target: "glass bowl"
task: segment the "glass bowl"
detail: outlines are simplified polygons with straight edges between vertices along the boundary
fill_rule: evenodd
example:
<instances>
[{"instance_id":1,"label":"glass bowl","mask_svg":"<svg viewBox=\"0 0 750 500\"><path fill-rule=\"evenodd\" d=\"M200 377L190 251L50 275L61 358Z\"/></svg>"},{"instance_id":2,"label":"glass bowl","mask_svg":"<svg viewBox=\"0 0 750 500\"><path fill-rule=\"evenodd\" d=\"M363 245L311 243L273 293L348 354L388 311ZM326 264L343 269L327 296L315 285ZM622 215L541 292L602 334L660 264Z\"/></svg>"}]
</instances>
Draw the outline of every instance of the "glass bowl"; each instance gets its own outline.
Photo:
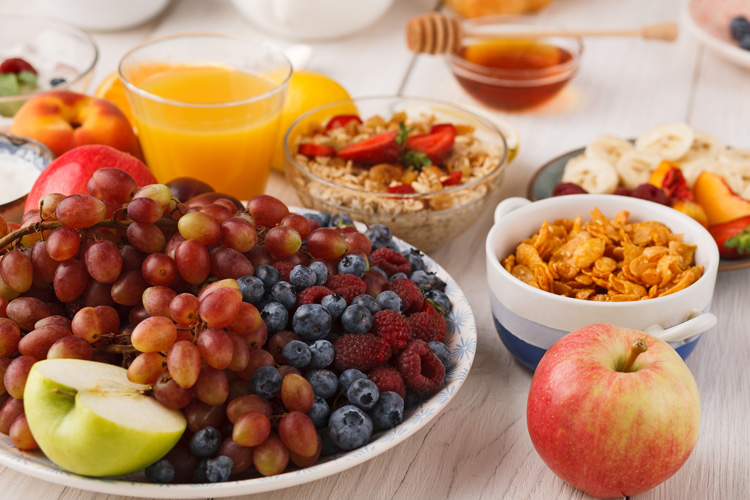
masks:
<instances>
[{"instance_id":1,"label":"glass bowl","mask_svg":"<svg viewBox=\"0 0 750 500\"><path fill-rule=\"evenodd\" d=\"M8 222L20 222L29 191L34 181L54 158L53 154L44 144L32 139L14 136L0 131L0 175L4 179L0 191L0 215Z\"/></svg>"},{"instance_id":2,"label":"glass bowl","mask_svg":"<svg viewBox=\"0 0 750 500\"><path fill-rule=\"evenodd\" d=\"M466 92L483 104L493 108L508 110L520 110L538 105L550 99L566 86L578 70L583 44L579 37L565 36L548 36L532 39L522 37L494 40L480 38L482 33L490 34L541 31L556 33L566 31L559 24L543 17L529 16L486 16L462 21L463 33L478 35L463 37L459 51L446 55L446 61L454 76Z\"/></svg>"},{"instance_id":3,"label":"glass bowl","mask_svg":"<svg viewBox=\"0 0 750 500\"><path fill-rule=\"evenodd\" d=\"M459 235L473 223L484 209L487 201L500 185L508 160L508 148L504 134L490 121L451 103L411 97L369 97L326 104L301 115L291 126L284 137L285 169L287 178L296 190L304 206L332 213L346 213L367 224L386 224L396 236L425 251L436 249ZM324 177L311 172L305 156L296 154L298 139L315 124L319 127L325 120L338 115L357 114L364 120L378 115L388 121L394 114L403 112L412 120L424 116L434 116L436 122L471 127L478 143L493 154L485 157L486 163L481 175L472 175L465 184L447 185L442 189L426 192L402 193L374 191L342 184L343 180L335 175Z\"/></svg>"},{"instance_id":4,"label":"glass bowl","mask_svg":"<svg viewBox=\"0 0 750 500\"><path fill-rule=\"evenodd\" d=\"M28 16L12 15L0 16L0 63L5 59L19 57L25 59L38 71L38 88L31 92L12 96L0 96L0 130L7 130L11 124L15 113L22 104L35 95L53 88L52 79L64 79L64 82L54 85L54 89L65 89L78 92L85 92L89 85L93 76L93 71L98 59L98 49L93 40L88 34L72 26L54 20Z\"/></svg>"}]
</instances>

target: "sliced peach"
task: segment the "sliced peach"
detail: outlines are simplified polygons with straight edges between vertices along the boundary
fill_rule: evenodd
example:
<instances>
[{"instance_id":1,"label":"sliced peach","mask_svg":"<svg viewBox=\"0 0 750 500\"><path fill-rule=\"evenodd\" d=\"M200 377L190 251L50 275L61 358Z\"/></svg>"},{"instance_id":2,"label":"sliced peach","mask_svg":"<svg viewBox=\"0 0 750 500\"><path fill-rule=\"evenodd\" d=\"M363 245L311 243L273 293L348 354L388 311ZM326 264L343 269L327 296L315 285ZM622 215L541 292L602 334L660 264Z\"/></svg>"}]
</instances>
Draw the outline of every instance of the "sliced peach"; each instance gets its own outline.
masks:
<instances>
[{"instance_id":1,"label":"sliced peach","mask_svg":"<svg viewBox=\"0 0 750 500\"><path fill-rule=\"evenodd\" d=\"M675 202L671 205L673 209L677 210L689 216L697 221L705 227L708 227L708 217L706 212L703 207L694 201L685 200L681 200Z\"/></svg>"},{"instance_id":2,"label":"sliced peach","mask_svg":"<svg viewBox=\"0 0 750 500\"><path fill-rule=\"evenodd\" d=\"M663 186L664 179L668 171L673 168L680 168L679 164L665 160L664 159L652 173L650 177L648 182L653 185L661 189Z\"/></svg>"},{"instance_id":3,"label":"sliced peach","mask_svg":"<svg viewBox=\"0 0 750 500\"><path fill-rule=\"evenodd\" d=\"M716 174L708 171L703 171L696 180L693 189L696 202L702 206L706 213L709 227L750 215L750 201L743 199L732 191L723 178Z\"/></svg>"}]
</instances>

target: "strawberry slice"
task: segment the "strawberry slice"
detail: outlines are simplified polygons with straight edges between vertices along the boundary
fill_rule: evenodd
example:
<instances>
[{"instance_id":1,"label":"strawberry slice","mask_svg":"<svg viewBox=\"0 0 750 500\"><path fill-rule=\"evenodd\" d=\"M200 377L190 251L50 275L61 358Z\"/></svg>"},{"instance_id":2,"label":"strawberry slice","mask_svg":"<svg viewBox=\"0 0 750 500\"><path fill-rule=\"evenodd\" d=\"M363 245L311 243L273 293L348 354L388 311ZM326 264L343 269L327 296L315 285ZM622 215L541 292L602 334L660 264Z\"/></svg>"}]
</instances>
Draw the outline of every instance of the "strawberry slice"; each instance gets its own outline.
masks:
<instances>
[{"instance_id":1,"label":"strawberry slice","mask_svg":"<svg viewBox=\"0 0 750 500\"><path fill-rule=\"evenodd\" d=\"M439 124L432 127L429 133L412 136L408 138L405 145L406 149L420 152L424 154L436 165L441 163L450 152L454 143L455 137L455 128L449 124Z\"/></svg>"},{"instance_id":2,"label":"strawberry slice","mask_svg":"<svg viewBox=\"0 0 750 500\"><path fill-rule=\"evenodd\" d=\"M333 147L311 143L304 143L299 146L298 153L308 156L333 156L336 152Z\"/></svg>"},{"instance_id":3,"label":"strawberry slice","mask_svg":"<svg viewBox=\"0 0 750 500\"><path fill-rule=\"evenodd\" d=\"M444 187L449 186L456 185L460 183L462 177L462 173L460 171L456 171L451 173L440 178L441 183Z\"/></svg>"},{"instance_id":4,"label":"strawberry slice","mask_svg":"<svg viewBox=\"0 0 750 500\"><path fill-rule=\"evenodd\" d=\"M390 193L407 194L416 192L413 187L409 184L399 184L387 187L387 192Z\"/></svg>"},{"instance_id":5,"label":"strawberry slice","mask_svg":"<svg viewBox=\"0 0 750 500\"><path fill-rule=\"evenodd\" d=\"M366 165L374 165L380 163L393 163L398 160L400 153L400 147L396 140L398 133L397 131L391 131L376 135L365 140L339 149L336 154L343 159Z\"/></svg>"},{"instance_id":6,"label":"strawberry slice","mask_svg":"<svg viewBox=\"0 0 750 500\"><path fill-rule=\"evenodd\" d=\"M326 130L331 130L338 127L342 127L346 126L350 121L355 121L361 125L362 121L358 115L351 114L349 115L337 115L330 119L326 126Z\"/></svg>"},{"instance_id":7,"label":"strawberry slice","mask_svg":"<svg viewBox=\"0 0 750 500\"><path fill-rule=\"evenodd\" d=\"M13 73L19 74L23 71L27 71L32 73L36 75L37 73L36 69L29 63L25 60L21 58L10 58L3 61L0 65L0 74Z\"/></svg>"}]
</instances>

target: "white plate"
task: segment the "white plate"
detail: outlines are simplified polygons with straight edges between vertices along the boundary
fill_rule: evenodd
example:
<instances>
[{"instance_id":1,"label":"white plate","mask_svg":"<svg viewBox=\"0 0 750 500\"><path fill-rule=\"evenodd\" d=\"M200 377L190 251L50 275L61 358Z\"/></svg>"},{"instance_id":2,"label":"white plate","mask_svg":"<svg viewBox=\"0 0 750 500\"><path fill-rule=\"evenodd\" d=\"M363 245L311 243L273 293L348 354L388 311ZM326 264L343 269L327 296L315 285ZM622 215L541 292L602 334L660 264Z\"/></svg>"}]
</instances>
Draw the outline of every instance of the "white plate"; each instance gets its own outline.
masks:
<instances>
[{"instance_id":1,"label":"white plate","mask_svg":"<svg viewBox=\"0 0 750 500\"><path fill-rule=\"evenodd\" d=\"M689 0L685 5L683 13L684 23L690 32L702 43L721 57L735 64L750 68L750 51L741 49L731 36L729 26L730 19L741 14L750 19L750 3L746 0Z\"/></svg>"},{"instance_id":2,"label":"white plate","mask_svg":"<svg viewBox=\"0 0 750 500\"><path fill-rule=\"evenodd\" d=\"M463 292L449 274L432 259L425 255L426 270L435 272L447 283L446 292L454 306L447 317L448 331L446 343L451 352L452 364L446 376L446 383L441 390L413 410L405 413L403 422L393 429L376 434L373 440L365 446L355 450L322 459L318 464L309 468L289 471L276 476L208 484L189 484L159 485L146 482L144 475L139 473L117 478L92 478L74 474L60 468L47 459L41 452L28 453L20 451L13 446L8 436L0 435L0 463L6 466L36 478L71 487L116 495L150 498L192 498L223 497L252 494L290 487L333 475L371 459L404 441L431 421L454 397L468 374L475 355L477 338L476 326L471 308ZM400 240L393 238L402 251L412 246Z\"/></svg>"}]
</instances>

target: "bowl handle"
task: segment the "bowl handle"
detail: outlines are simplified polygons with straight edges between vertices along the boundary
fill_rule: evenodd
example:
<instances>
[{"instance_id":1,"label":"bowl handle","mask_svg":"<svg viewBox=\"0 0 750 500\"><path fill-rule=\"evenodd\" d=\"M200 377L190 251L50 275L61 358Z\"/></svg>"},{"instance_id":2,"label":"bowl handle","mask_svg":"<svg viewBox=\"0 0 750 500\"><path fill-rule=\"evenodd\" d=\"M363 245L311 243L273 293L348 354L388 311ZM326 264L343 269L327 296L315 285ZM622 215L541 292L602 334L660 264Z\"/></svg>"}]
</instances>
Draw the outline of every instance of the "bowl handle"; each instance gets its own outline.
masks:
<instances>
[{"instance_id":1,"label":"bowl handle","mask_svg":"<svg viewBox=\"0 0 750 500\"><path fill-rule=\"evenodd\" d=\"M672 327L665 329L659 325L653 325L648 327L644 331L667 342L679 342L698 334L702 333L710 329L716 325L717 319L715 315L711 313L701 313L698 311L694 311L690 319Z\"/></svg>"},{"instance_id":2,"label":"bowl handle","mask_svg":"<svg viewBox=\"0 0 750 500\"><path fill-rule=\"evenodd\" d=\"M494 223L498 224L503 217L514 210L531 203L531 201L525 198L519 197L512 197L504 200L496 207L494 214Z\"/></svg>"}]
</instances>

